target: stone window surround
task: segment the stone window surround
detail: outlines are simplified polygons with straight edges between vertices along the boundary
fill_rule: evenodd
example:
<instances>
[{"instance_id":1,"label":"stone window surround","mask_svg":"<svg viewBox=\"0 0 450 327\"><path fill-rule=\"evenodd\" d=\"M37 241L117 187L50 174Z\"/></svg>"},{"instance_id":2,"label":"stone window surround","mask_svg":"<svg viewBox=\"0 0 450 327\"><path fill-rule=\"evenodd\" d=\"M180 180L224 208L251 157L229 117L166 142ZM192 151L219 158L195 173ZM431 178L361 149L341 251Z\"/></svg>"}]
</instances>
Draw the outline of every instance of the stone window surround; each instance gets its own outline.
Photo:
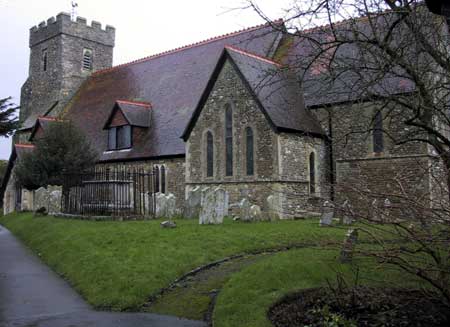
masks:
<instances>
[{"instance_id":1,"label":"stone window surround","mask_svg":"<svg viewBox=\"0 0 450 327\"><path fill-rule=\"evenodd\" d=\"M203 180L207 180L211 181L215 179L216 174L217 166L215 163L216 156L217 152L216 150L215 141L216 139L215 134L212 129L208 128L202 132L202 144L201 149L202 147L201 156L201 168ZM208 132L211 133L213 141L213 172L212 176L207 176L207 136Z\"/></svg>"},{"instance_id":2,"label":"stone window surround","mask_svg":"<svg viewBox=\"0 0 450 327\"><path fill-rule=\"evenodd\" d=\"M169 193L168 188L168 175L169 170L166 164L154 164L153 166L153 170L154 172L156 167L157 168L158 174L158 183L159 183L158 187L158 192L161 192L163 184L162 183L163 179L162 172L162 168L164 168L164 191L166 191L161 193L167 194ZM156 181L156 176L155 179Z\"/></svg>"},{"instance_id":3,"label":"stone window surround","mask_svg":"<svg viewBox=\"0 0 450 327\"><path fill-rule=\"evenodd\" d=\"M49 49L45 48L43 49L42 50L41 58L42 62L42 71L45 72L48 70L48 50Z\"/></svg>"}]
</instances>

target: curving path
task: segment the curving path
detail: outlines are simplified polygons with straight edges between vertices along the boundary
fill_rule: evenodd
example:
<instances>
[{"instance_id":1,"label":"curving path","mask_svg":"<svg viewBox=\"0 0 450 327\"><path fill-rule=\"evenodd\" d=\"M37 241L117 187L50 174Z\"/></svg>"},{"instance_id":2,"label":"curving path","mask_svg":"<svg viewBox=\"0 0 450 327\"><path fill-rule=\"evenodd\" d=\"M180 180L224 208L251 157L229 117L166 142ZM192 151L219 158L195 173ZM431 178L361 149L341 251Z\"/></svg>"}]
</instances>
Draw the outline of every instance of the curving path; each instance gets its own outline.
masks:
<instances>
[{"instance_id":1,"label":"curving path","mask_svg":"<svg viewBox=\"0 0 450 327\"><path fill-rule=\"evenodd\" d=\"M119 313L94 311L66 282L44 264L28 249L19 242L8 230L0 225L0 327L18 327L22 326L43 327L127 327L137 326L144 327L194 327L207 326L204 322L182 319L175 317L154 314L140 313Z\"/></svg>"}]
</instances>

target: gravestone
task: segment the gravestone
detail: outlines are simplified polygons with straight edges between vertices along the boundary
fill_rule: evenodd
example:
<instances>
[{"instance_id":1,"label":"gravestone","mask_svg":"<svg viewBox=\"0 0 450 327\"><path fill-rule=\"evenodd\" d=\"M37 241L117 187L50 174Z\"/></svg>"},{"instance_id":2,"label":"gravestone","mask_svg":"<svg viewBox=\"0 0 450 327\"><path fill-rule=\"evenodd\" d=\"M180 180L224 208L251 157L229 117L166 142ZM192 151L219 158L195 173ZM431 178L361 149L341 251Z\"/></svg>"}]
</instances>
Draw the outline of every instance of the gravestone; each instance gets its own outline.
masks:
<instances>
[{"instance_id":1,"label":"gravestone","mask_svg":"<svg viewBox=\"0 0 450 327\"><path fill-rule=\"evenodd\" d=\"M202 207L200 213L199 220L199 224L219 224L223 223L225 208L226 192L222 189L218 189L211 191L207 191L202 198Z\"/></svg>"},{"instance_id":2,"label":"gravestone","mask_svg":"<svg viewBox=\"0 0 450 327\"><path fill-rule=\"evenodd\" d=\"M280 219L280 213L279 215L280 209L278 198L273 195L271 195L267 197L266 201L268 210L268 214L270 221L275 221Z\"/></svg>"},{"instance_id":3,"label":"gravestone","mask_svg":"<svg viewBox=\"0 0 450 327\"><path fill-rule=\"evenodd\" d=\"M353 222L353 211L351 206L349 202L349 200L345 200L342 206L342 213L341 224L347 225L351 225Z\"/></svg>"},{"instance_id":4,"label":"gravestone","mask_svg":"<svg viewBox=\"0 0 450 327\"><path fill-rule=\"evenodd\" d=\"M220 216L224 217L228 215L228 193L224 190L219 187L214 190L216 203L216 207L217 215Z\"/></svg>"},{"instance_id":5,"label":"gravestone","mask_svg":"<svg viewBox=\"0 0 450 327\"><path fill-rule=\"evenodd\" d=\"M383 221L389 221L390 215L390 213L392 205L391 201L387 198L386 198L383 203L383 209L381 215Z\"/></svg>"},{"instance_id":6,"label":"gravestone","mask_svg":"<svg viewBox=\"0 0 450 327\"><path fill-rule=\"evenodd\" d=\"M327 226L331 226L333 217L334 217L334 207L332 203L328 201L325 201L322 206L322 212L320 220L320 226L322 227Z\"/></svg>"},{"instance_id":7,"label":"gravestone","mask_svg":"<svg viewBox=\"0 0 450 327\"><path fill-rule=\"evenodd\" d=\"M154 197L155 199L155 214L156 218L160 218L165 217L166 213L166 196L163 194L159 192L157 193L156 193Z\"/></svg>"},{"instance_id":8,"label":"gravestone","mask_svg":"<svg viewBox=\"0 0 450 327\"><path fill-rule=\"evenodd\" d=\"M35 211L43 207L45 208L48 213L48 207L47 190L43 187L38 188L40 189L35 190L34 199L33 210Z\"/></svg>"},{"instance_id":9,"label":"gravestone","mask_svg":"<svg viewBox=\"0 0 450 327\"><path fill-rule=\"evenodd\" d=\"M176 198L173 193L169 193L166 197L165 202L166 200L165 217L170 219L171 218L175 217L176 215L177 210L176 209Z\"/></svg>"},{"instance_id":10,"label":"gravestone","mask_svg":"<svg viewBox=\"0 0 450 327\"><path fill-rule=\"evenodd\" d=\"M61 186L47 186L47 188L42 187L36 190L34 194L34 198L33 209L35 211L43 207L44 207L49 214L59 214L61 211L61 202L62 190Z\"/></svg>"},{"instance_id":11,"label":"gravestone","mask_svg":"<svg viewBox=\"0 0 450 327\"><path fill-rule=\"evenodd\" d=\"M61 213L61 200L62 192L59 186L59 189L53 189L53 190L49 192L48 201L48 206L47 210L50 215L53 215Z\"/></svg>"},{"instance_id":12,"label":"gravestone","mask_svg":"<svg viewBox=\"0 0 450 327\"><path fill-rule=\"evenodd\" d=\"M201 208L202 194L201 188L198 186L191 190L188 194L188 196L186 201L185 208L183 215L186 218L198 218L200 213Z\"/></svg>"},{"instance_id":13,"label":"gravestone","mask_svg":"<svg viewBox=\"0 0 450 327\"><path fill-rule=\"evenodd\" d=\"M251 204L247 198L245 198L241 200L239 204L240 212L240 217L241 221L245 221L248 222L252 221L252 216L251 218L250 212Z\"/></svg>"},{"instance_id":14,"label":"gravestone","mask_svg":"<svg viewBox=\"0 0 450 327\"><path fill-rule=\"evenodd\" d=\"M356 229L349 229L345 237L342 249L341 248L340 262L344 263L348 263L352 261L354 251L358 238L358 230Z\"/></svg>"},{"instance_id":15,"label":"gravestone","mask_svg":"<svg viewBox=\"0 0 450 327\"><path fill-rule=\"evenodd\" d=\"M163 228L176 228L177 226L175 222L171 221L165 221L161 222L160 226Z\"/></svg>"},{"instance_id":16,"label":"gravestone","mask_svg":"<svg viewBox=\"0 0 450 327\"><path fill-rule=\"evenodd\" d=\"M252 205L249 210L249 213L251 221L261 221L262 219L261 208L257 205Z\"/></svg>"}]
</instances>

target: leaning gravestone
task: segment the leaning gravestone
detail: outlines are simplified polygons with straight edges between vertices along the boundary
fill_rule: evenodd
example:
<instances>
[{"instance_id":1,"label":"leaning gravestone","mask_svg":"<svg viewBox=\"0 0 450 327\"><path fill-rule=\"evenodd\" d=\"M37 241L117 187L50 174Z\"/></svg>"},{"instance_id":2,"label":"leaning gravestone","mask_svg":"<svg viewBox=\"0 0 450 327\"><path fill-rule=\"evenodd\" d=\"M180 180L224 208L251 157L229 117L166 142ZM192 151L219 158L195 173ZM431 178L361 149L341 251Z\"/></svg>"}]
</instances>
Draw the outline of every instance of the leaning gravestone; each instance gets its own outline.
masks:
<instances>
[{"instance_id":1,"label":"leaning gravestone","mask_svg":"<svg viewBox=\"0 0 450 327\"><path fill-rule=\"evenodd\" d=\"M353 257L354 250L358 239L358 230L356 229L349 229L344 240L343 246L341 252L340 258L340 262L345 263L351 262Z\"/></svg>"},{"instance_id":2,"label":"leaning gravestone","mask_svg":"<svg viewBox=\"0 0 450 327\"><path fill-rule=\"evenodd\" d=\"M61 201L62 191L60 190L60 186L57 190L54 186L52 191L51 192L49 188L48 203L48 208L47 206L48 214L53 215L61 213Z\"/></svg>"},{"instance_id":3,"label":"leaning gravestone","mask_svg":"<svg viewBox=\"0 0 450 327\"><path fill-rule=\"evenodd\" d=\"M177 226L175 222L171 221L165 221L161 222L160 226L163 228L176 228Z\"/></svg>"},{"instance_id":4,"label":"leaning gravestone","mask_svg":"<svg viewBox=\"0 0 450 327\"><path fill-rule=\"evenodd\" d=\"M183 215L186 218L195 218L199 217L200 212L201 208L202 192L199 186L197 186L192 190L188 193L188 197L186 201L185 208Z\"/></svg>"},{"instance_id":5,"label":"leaning gravestone","mask_svg":"<svg viewBox=\"0 0 450 327\"><path fill-rule=\"evenodd\" d=\"M333 217L334 217L334 207L329 201L325 201L322 207L322 212L320 220L320 226L331 226Z\"/></svg>"},{"instance_id":6,"label":"leaning gravestone","mask_svg":"<svg viewBox=\"0 0 450 327\"><path fill-rule=\"evenodd\" d=\"M202 207L199 218L199 224L219 224L223 223L223 221L225 210L225 205L224 201L226 200L225 191L221 189L217 189L215 190L206 192L203 197L202 203Z\"/></svg>"},{"instance_id":7,"label":"leaning gravestone","mask_svg":"<svg viewBox=\"0 0 450 327\"><path fill-rule=\"evenodd\" d=\"M279 220L280 218L280 213L279 215L280 209L279 202L275 196L273 195L269 195L266 200L267 204L269 219L272 221Z\"/></svg>"},{"instance_id":8,"label":"leaning gravestone","mask_svg":"<svg viewBox=\"0 0 450 327\"><path fill-rule=\"evenodd\" d=\"M261 208L257 205L252 205L250 208L249 213L251 221L261 221L262 219Z\"/></svg>"},{"instance_id":9,"label":"leaning gravestone","mask_svg":"<svg viewBox=\"0 0 450 327\"><path fill-rule=\"evenodd\" d=\"M173 193L169 193L166 197L165 195L165 217L171 219L169 218L173 218L176 214L176 198Z\"/></svg>"},{"instance_id":10,"label":"leaning gravestone","mask_svg":"<svg viewBox=\"0 0 450 327\"><path fill-rule=\"evenodd\" d=\"M245 198L241 200L239 204L240 212L240 219L243 221L249 222L252 221L252 216L251 218L250 212L251 204L247 198Z\"/></svg>"}]
</instances>

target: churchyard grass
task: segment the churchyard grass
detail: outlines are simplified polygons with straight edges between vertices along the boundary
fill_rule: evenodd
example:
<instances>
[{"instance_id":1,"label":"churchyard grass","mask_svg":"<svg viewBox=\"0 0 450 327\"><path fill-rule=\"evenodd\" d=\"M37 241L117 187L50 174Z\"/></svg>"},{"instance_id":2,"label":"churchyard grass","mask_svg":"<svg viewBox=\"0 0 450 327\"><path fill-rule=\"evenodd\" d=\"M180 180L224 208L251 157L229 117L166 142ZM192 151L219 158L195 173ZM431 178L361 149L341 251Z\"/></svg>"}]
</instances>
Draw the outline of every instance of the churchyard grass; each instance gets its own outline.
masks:
<instances>
[{"instance_id":1,"label":"churchyard grass","mask_svg":"<svg viewBox=\"0 0 450 327\"><path fill-rule=\"evenodd\" d=\"M306 248L292 250L267 257L231 276L220 292L217 299L213 319L216 327L268 327L272 326L267 317L267 311L272 304L286 294L299 290L323 286L327 287L327 280L332 284L336 282L337 272L345 278L348 286L354 286L357 279L358 285L362 284L385 287L417 287L420 282L409 275L407 279L402 271L396 270L391 266L376 264L368 259L355 259L353 264L340 264L338 260L339 256L339 251L335 249ZM354 263L359 266L357 275Z\"/></svg>"},{"instance_id":2,"label":"churchyard grass","mask_svg":"<svg viewBox=\"0 0 450 327\"><path fill-rule=\"evenodd\" d=\"M199 225L197 220L176 220L178 227L174 229L161 229L160 224L161 220L117 222L101 222L74 220L50 217L34 217L31 212L0 217L0 223L9 229L46 262L51 267L70 282L73 287L91 304L98 309L115 310L140 310L149 297L192 269L204 264L236 254L270 248L302 243L324 244L330 241L342 241L346 229L319 227L318 220L306 220L250 223L234 222L226 218L223 225ZM262 276L254 275L252 279L260 280ZM275 279L280 277L276 274L271 277ZM319 256L324 252L318 251Z\"/></svg>"}]
</instances>

